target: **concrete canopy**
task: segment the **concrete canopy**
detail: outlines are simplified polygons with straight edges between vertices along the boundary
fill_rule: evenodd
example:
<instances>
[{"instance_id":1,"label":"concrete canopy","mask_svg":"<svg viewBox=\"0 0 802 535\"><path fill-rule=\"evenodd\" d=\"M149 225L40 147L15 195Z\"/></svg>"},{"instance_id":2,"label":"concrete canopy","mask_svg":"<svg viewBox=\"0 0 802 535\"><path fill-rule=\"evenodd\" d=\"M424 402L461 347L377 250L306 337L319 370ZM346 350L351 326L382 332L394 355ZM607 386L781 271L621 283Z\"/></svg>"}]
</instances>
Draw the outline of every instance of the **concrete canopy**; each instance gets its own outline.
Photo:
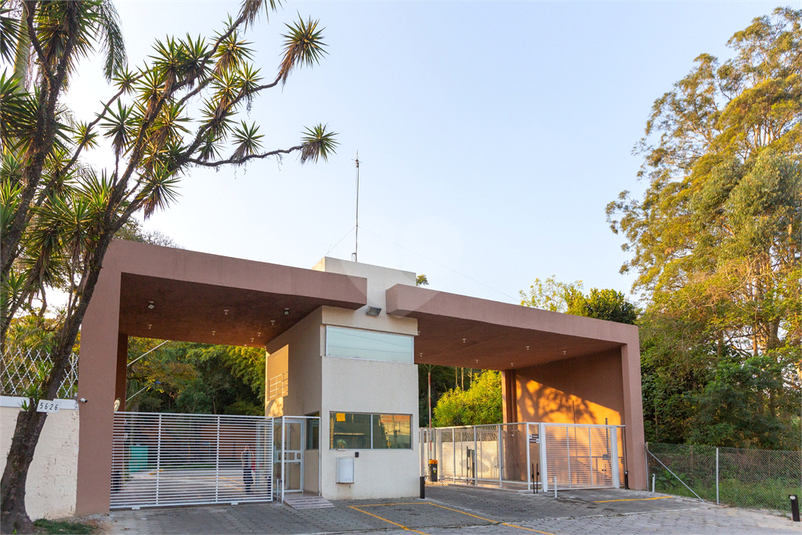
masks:
<instances>
[{"instance_id":1,"label":"concrete canopy","mask_svg":"<svg viewBox=\"0 0 802 535\"><path fill-rule=\"evenodd\" d=\"M437 291L418 287L398 285L387 290L388 314L417 318L419 333L415 340L415 361L419 363L499 370L517 369L590 355L621 347L637 335L637 327L628 325L575 316Z\"/></svg>"},{"instance_id":2,"label":"concrete canopy","mask_svg":"<svg viewBox=\"0 0 802 535\"><path fill-rule=\"evenodd\" d=\"M119 331L129 336L241 346L263 346L319 307L325 305L355 310L366 304L367 282L362 278L160 247L131 242L116 242L107 255L120 269ZM106 260L104 267L112 264Z\"/></svg>"}]
</instances>

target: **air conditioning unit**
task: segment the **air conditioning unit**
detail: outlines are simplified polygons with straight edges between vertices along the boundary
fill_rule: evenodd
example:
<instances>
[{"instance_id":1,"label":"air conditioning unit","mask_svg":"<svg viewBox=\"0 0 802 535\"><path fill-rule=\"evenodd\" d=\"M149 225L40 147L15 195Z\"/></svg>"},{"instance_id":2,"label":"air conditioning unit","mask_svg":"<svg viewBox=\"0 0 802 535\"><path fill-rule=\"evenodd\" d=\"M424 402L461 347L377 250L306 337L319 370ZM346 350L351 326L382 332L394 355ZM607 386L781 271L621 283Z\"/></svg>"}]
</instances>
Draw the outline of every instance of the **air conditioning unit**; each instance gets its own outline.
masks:
<instances>
[{"instance_id":1,"label":"air conditioning unit","mask_svg":"<svg viewBox=\"0 0 802 535\"><path fill-rule=\"evenodd\" d=\"M336 483L341 484L354 484L354 457L340 457L336 459Z\"/></svg>"}]
</instances>

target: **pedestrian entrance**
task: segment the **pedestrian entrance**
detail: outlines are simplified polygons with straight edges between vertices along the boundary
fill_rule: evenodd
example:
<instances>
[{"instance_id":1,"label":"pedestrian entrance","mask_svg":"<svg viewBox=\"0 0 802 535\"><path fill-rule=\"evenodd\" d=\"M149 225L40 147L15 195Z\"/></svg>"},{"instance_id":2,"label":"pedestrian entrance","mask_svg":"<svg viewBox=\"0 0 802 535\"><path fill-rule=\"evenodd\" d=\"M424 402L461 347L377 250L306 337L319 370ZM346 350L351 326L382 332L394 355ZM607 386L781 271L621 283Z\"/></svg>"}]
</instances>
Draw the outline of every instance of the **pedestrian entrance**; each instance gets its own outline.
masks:
<instances>
[{"instance_id":1,"label":"pedestrian entrance","mask_svg":"<svg viewBox=\"0 0 802 535\"><path fill-rule=\"evenodd\" d=\"M537 491L551 491L555 486L560 489L617 488L621 487L626 465L624 446L624 426L538 423L531 422L473 426L420 429L421 474L431 478L430 461L436 461L438 479L458 483Z\"/></svg>"},{"instance_id":2,"label":"pedestrian entrance","mask_svg":"<svg viewBox=\"0 0 802 535\"><path fill-rule=\"evenodd\" d=\"M119 412L114 414L114 425L110 505L111 509L209 504L230 504L273 501L278 492L303 492L303 460L305 419L215 415Z\"/></svg>"}]
</instances>

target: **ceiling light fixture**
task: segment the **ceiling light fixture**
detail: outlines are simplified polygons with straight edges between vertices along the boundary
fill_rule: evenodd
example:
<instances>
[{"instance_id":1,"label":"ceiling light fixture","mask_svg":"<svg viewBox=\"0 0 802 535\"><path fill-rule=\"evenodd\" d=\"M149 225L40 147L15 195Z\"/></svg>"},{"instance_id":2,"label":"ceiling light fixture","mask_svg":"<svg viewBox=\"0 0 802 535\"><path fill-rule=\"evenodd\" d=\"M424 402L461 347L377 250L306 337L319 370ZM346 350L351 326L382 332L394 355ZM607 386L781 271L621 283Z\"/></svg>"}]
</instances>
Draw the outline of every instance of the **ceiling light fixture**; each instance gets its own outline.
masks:
<instances>
[{"instance_id":1,"label":"ceiling light fixture","mask_svg":"<svg viewBox=\"0 0 802 535\"><path fill-rule=\"evenodd\" d=\"M382 309L378 307L368 306L366 312L367 316L378 317Z\"/></svg>"},{"instance_id":2,"label":"ceiling light fixture","mask_svg":"<svg viewBox=\"0 0 802 535\"><path fill-rule=\"evenodd\" d=\"M154 301L148 301L147 309L152 310L155 308L155 304Z\"/></svg>"}]
</instances>

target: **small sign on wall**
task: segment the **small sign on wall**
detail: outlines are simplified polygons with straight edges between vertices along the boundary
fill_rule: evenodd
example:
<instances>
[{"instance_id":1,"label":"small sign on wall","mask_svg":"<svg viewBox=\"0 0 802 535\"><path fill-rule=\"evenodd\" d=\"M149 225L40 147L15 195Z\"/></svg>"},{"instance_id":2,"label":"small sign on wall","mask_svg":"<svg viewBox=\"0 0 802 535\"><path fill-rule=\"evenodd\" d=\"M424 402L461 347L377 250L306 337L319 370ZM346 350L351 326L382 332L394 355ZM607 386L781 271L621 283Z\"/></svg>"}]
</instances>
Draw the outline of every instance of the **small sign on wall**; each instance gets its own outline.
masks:
<instances>
[{"instance_id":1,"label":"small sign on wall","mask_svg":"<svg viewBox=\"0 0 802 535\"><path fill-rule=\"evenodd\" d=\"M57 401L45 400L39 400L37 407L37 412L46 412L51 413L59 411L60 407L59 403Z\"/></svg>"},{"instance_id":2,"label":"small sign on wall","mask_svg":"<svg viewBox=\"0 0 802 535\"><path fill-rule=\"evenodd\" d=\"M529 442L531 443L535 443L535 444L539 443L539 435L535 433L530 433L529 436Z\"/></svg>"}]
</instances>

